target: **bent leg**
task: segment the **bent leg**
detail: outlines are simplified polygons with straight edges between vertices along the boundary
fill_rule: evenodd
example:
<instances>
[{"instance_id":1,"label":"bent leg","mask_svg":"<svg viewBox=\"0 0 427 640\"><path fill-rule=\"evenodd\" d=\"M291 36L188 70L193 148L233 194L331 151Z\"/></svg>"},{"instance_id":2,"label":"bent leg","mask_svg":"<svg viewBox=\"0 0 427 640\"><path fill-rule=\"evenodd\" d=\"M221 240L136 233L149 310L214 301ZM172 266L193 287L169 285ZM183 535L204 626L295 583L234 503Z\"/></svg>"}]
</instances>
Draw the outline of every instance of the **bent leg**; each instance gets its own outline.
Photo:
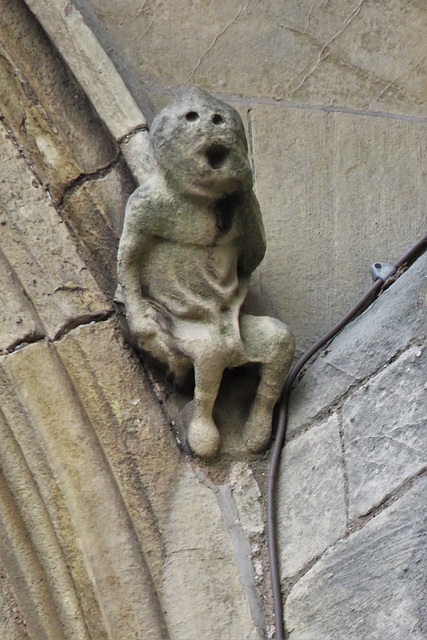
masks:
<instances>
[{"instance_id":1,"label":"bent leg","mask_svg":"<svg viewBox=\"0 0 427 640\"><path fill-rule=\"evenodd\" d=\"M241 333L248 361L260 363L260 380L256 396L243 430L243 437L249 451L254 452L262 451L270 442L272 427L272 412L281 392L293 359L295 346L294 339L288 327L278 320L268 317L259 317L242 314L240 322Z\"/></svg>"},{"instance_id":2,"label":"bent leg","mask_svg":"<svg viewBox=\"0 0 427 640\"><path fill-rule=\"evenodd\" d=\"M192 451L199 456L203 458L209 458L213 457L218 453L220 446L220 435L212 416L213 408L221 381L223 373L223 368L216 366L212 367L207 361L195 363L194 413L189 426L188 435L188 443Z\"/></svg>"},{"instance_id":3,"label":"bent leg","mask_svg":"<svg viewBox=\"0 0 427 640\"><path fill-rule=\"evenodd\" d=\"M220 335L211 327L204 325L197 325L193 323L182 323L177 336L181 351L193 361L195 377L194 404L194 410L188 430L188 444L194 453L203 458L210 458L216 455L220 446L220 436L212 416L213 408L226 364L226 356L225 347Z\"/></svg>"}]
</instances>

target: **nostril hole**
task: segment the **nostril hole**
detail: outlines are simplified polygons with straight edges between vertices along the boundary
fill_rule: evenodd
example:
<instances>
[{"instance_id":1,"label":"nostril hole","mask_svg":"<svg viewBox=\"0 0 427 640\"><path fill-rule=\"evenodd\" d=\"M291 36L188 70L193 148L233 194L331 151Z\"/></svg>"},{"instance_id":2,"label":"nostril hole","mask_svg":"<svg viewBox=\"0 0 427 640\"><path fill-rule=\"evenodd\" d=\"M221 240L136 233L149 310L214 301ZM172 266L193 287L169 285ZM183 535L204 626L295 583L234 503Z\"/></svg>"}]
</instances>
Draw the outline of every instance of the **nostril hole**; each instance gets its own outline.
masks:
<instances>
[{"instance_id":1,"label":"nostril hole","mask_svg":"<svg viewBox=\"0 0 427 640\"><path fill-rule=\"evenodd\" d=\"M198 113L194 111L190 111L185 116L188 121L195 121L199 119L200 117Z\"/></svg>"},{"instance_id":2,"label":"nostril hole","mask_svg":"<svg viewBox=\"0 0 427 640\"><path fill-rule=\"evenodd\" d=\"M211 120L212 118L212 122L216 125L219 125L224 123L224 121L221 115L219 114L213 114Z\"/></svg>"}]
</instances>

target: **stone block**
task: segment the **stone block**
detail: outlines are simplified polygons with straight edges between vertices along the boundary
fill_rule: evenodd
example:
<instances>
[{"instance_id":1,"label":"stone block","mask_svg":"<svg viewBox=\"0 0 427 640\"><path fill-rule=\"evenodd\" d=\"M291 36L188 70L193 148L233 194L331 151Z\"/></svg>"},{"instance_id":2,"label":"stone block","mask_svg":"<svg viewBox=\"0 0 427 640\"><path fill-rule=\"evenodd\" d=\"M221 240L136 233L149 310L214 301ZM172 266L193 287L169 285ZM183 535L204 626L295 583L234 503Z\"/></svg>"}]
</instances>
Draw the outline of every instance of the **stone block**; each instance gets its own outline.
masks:
<instances>
[{"instance_id":1,"label":"stone block","mask_svg":"<svg viewBox=\"0 0 427 640\"><path fill-rule=\"evenodd\" d=\"M105 174L91 180L84 181L68 192L61 207L61 215L72 229L74 236L78 240L85 263L96 279L101 289L113 296L116 288L117 281L116 266L118 243L122 229L126 202L128 198L136 186L124 161L120 160L116 166Z\"/></svg>"},{"instance_id":2,"label":"stone block","mask_svg":"<svg viewBox=\"0 0 427 640\"><path fill-rule=\"evenodd\" d=\"M253 106L251 113L254 150L256 193L260 203L266 233L267 251L264 259L258 270L252 290L258 301L257 313L264 313L278 317L292 328L296 338L297 349L304 349L330 325L329 303L333 298L328 290L334 271L334 212L331 206L331 178L330 169L334 150L331 141L331 119L323 113L315 111L285 110L267 106Z\"/></svg>"},{"instance_id":3,"label":"stone block","mask_svg":"<svg viewBox=\"0 0 427 640\"><path fill-rule=\"evenodd\" d=\"M122 483L116 480L117 465L111 464L108 456L109 450L98 436L96 421L92 422L88 409L93 409L94 386L100 408L98 420L107 409L101 386L96 384L97 376L87 369L79 348L75 356L82 364L80 376L86 376L90 383L82 394L53 345L40 342L1 359L0 380L2 401L1 428L11 435L9 440L19 454L5 447L2 451L2 464L8 489L0 489L0 503L4 505L10 491L23 523L12 514L15 507L5 510L7 526L1 539L2 554L17 575L19 565L23 564L23 592L31 592L21 603L26 618L41 619L43 631L33 632L34 637L59 638L87 638L86 633L75 631L83 615L85 623L80 627L88 630L87 635L105 639L112 627L120 637L130 637L142 632L157 638L165 638L163 619L147 562L126 504ZM54 604L58 620L50 619L48 613ZM25 474L17 474L17 466L23 458ZM39 589L33 579L39 573L44 580ZM12 541L13 558L8 553L8 539ZM23 531L21 536L12 533L16 530ZM141 495L140 506L145 506ZM30 501L31 493L37 497Z\"/></svg>"},{"instance_id":4,"label":"stone block","mask_svg":"<svg viewBox=\"0 0 427 640\"><path fill-rule=\"evenodd\" d=\"M254 293L258 300L258 313L263 309L287 323L296 334L298 350L303 351L335 323L371 284L370 265L377 261L394 263L425 231L425 212L427 205L421 157L427 131L426 124L391 119L367 117L336 113L253 105L251 113L254 145L256 189L266 229L267 254L259 269Z\"/></svg>"},{"instance_id":5,"label":"stone block","mask_svg":"<svg viewBox=\"0 0 427 640\"><path fill-rule=\"evenodd\" d=\"M181 466L179 451L163 411L159 405L146 374L134 352L125 343L120 329L115 321L106 321L75 329L56 345L56 349L91 422L115 476L137 532L142 546L147 553L153 574L158 571L161 558L159 535L163 520L168 517L171 494Z\"/></svg>"},{"instance_id":6,"label":"stone block","mask_svg":"<svg viewBox=\"0 0 427 640\"><path fill-rule=\"evenodd\" d=\"M101 21L107 27L126 56L148 82L173 87L185 84L197 84L208 90L223 93L291 100L303 103L345 106L349 108L417 115L425 115L425 89L424 12L422 4L397 0L387 3L367 3L363 1L316 3L306 0L296 3L285 3L278 0L264 4L229 0L219 8L215 3L194 2L190 5L184 0L176 0L160 5L151 0L141 7L138 0L131 0L123 7L114 3L105 4L102 0L90 0L90 4ZM176 15L181 15L180 29L176 29Z\"/></svg>"},{"instance_id":7,"label":"stone block","mask_svg":"<svg viewBox=\"0 0 427 640\"><path fill-rule=\"evenodd\" d=\"M163 610L166 616L170 640L198 640L202 637L234 640L242 633L253 640L260 637L252 617L247 585L243 584L232 540L217 499L217 487L210 481L201 483L179 451L163 411L135 354L126 347L117 324L111 320L76 328L55 344L39 342L0 359L0 437L2 441L0 463L7 487L0 485L0 514L3 518L6 496L13 509L6 510L8 531L19 530L23 536L5 536L5 526L0 532L1 555L8 558L26 621L31 619L36 637L87 639L81 629L87 627L91 636L106 640L110 626L124 638L145 629L146 637L163 638ZM238 496L239 512L242 516L242 530L257 535L263 527L256 482L247 467L233 469L233 491L236 496L242 486L251 488L248 496ZM24 582L16 582L17 567L28 557ZM43 626L34 627L40 614L56 609L57 617L45 615ZM28 594L28 583L35 583L32 600ZM16 552L12 560L5 550L10 547ZM250 514L248 501L257 507ZM10 511L20 513L11 520Z\"/></svg>"},{"instance_id":8,"label":"stone block","mask_svg":"<svg viewBox=\"0 0 427 640\"><path fill-rule=\"evenodd\" d=\"M21 0L3 0L2 5L2 20L0 26L0 83L2 87L1 115L6 119L18 140L30 157L42 182L47 185L56 202L60 200L66 184L71 182L82 173L91 173L111 163L117 155L117 146L94 111L93 107L70 71L35 18Z\"/></svg>"},{"instance_id":9,"label":"stone block","mask_svg":"<svg viewBox=\"0 0 427 640\"><path fill-rule=\"evenodd\" d=\"M76 3L71 2L64 6L61 0L53 0L48 4L39 0L24 0L41 24L85 92L98 115L117 142L137 128L146 126L146 120L113 63L79 10Z\"/></svg>"},{"instance_id":10,"label":"stone block","mask_svg":"<svg viewBox=\"0 0 427 640\"><path fill-rule=\"evenodd\" d=\"M349 506L350 519L354 519L368 512L406 481L427 466L427 424L425 396L427 373L427 348L415 345L376 376L368 380L343 406L342 413L346 467L348 476Z\"/></svg>"},{"instance_id":11,"label":"stone block","mask_svg":"<svg viewBox=\"0 0 427 640\"><path fill-rule=\"evenodd\" d=\"M0 566L0 637L10 640L28 640L28 635L26 631L26 623L21 614L15 593L13 591L12 586L3 566Z\"/></svg>"},{"instance_id":12,"label":"stone block","mask_svg":"<svg viewBox=\"0 0 427 640\"><path fill-rule=\"evenodd\" d=\"M330 640L359 640L364 637L373 640L383 640L388 637L397 640L424 640L427 629L427 618L424 600L425 575L427 568L426 545L426 519L427 483L426 478L422 478L394 504L367 523L365 527L339 543L325 554L294 586L285 604L286 626L293 640L316 640L323 638Z\"/></svg>"},{"instance_id":13,"label":"stone block","mask_svg":"<svg viewBox=\"0 0 427 640\"><path fill-rule=\"evenodd\" d=\"M338 423L337 419L334 415L329 420L287 443L282 458L278 481L277 524L280 564L282 578L292 577L345 533L346 521L344 493L344 481Z\"/></svg>"},{"instance_id":14,"label":"stone block","mask_svg":"<svg viewBox=\"0 0 427 640\"><path fill-rule=\"evenodd\" d=\"M8 349L12 350L16 345L23 341L31 341L35 338L44 336L44 329L35 309L26 295L23 287L4 254L0 250L0 353L6 353Z\"/></svg>"},{"instance_id":15,"label":"stone block","mask_svg":"<svg viewBox=\"0 0 427 640\"><path fill-rule=\"evenodd\" d=\"M212 489L202 485L189 468L177 481L169 519L163 529L166 552L166 559L164 567L164 579L165 613L171 640L199 640L203 638L220 638L224 640L233 640L240 638L259 639L253 623L244 588L240 580L231 538L225 527L215 493Z\"/></svg>"},{"instance_id":16,"label":"stone block","mask_svg":"<svg viewBox=\"0 0 427 640\"><path fill-rule=\"evenodd\" d=\"M362 315L351 323L337 336L324 353L307 370L304 376L291 394L290 412L288 432L291 434L337 401L355 383L368 377L404 349L413 341L425 335L426 302L427 284L425 276L427 261L426 253L366 310Z\"/></svg>"},{"instance_id":17,"label":"stone block","mask_svg":"<svg viewBox=\"0 0 427 640\"><path fill-rule=\"evenodd\" d=\"M0 333L5 341L0 347L4 350L29 336L46 335L53 337L59 335L65 328L109 311L109 304L79 256L69 233L54 207L0 123L0 145L3 161L0 168L0 250L3 255L0 265L3 273L0 279L11 278L1 297L7 297L8 302L0 312L1 329ZM22 323L9 323L11 313L22 311Z\"/></svg>"}]
</instances>

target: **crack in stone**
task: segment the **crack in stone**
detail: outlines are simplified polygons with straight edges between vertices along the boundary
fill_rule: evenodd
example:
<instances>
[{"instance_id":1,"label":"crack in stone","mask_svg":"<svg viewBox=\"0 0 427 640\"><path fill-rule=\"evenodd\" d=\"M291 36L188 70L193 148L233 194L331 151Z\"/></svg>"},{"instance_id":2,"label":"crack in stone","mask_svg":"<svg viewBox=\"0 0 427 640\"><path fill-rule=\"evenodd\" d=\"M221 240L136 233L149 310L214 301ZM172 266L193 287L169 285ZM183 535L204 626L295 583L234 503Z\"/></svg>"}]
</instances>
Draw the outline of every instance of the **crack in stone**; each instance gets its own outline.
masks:
<instances>
[{"instance_id":1,"label":"crack in stone","mask_svg":"<svg viewBox=\"0 0 427 640\"><path fill-rule=\"evenodd\" d=\"M378 96L375 97L373 101L369 105L367 110L369 111L373 105L375 103L382 97L389 88L393 86L400 77L404 74L406 75L417 68L425 59L427 55L423 55L423 57L413 66L400 72L397 76L384 87Z\"/></svg>"},{"instance_id":2,"label":"crack in stone","mask_svg":"<svg viewBox=\"0 0 427 640\"><path fill-rule=\"evenodd\" d=\"M87 182L100 179L112 172L122 158L121 150L119 150L115 158L106 166L98 168L96 171L88 173L82 173L72 180L64 185L64 190L60 200L56 203L56 207L59 209L63 206L64 202L68 196L78 188Z\"/></svg>"},{"instance_id":3,"label":"crack in stone","mask_svg":"<svg viewBox=\"0 0 427 640\"><path fill-rule=\"evenodd\" d=\"M405 481L382 499L380 503L375 506L366 513L349 523L349 536L365 527L367 523L373 519L383 511L393 504L411 488L417 480L427 476L427 467L424 467L413 476Z\"/></svg>"},{"instance_id":4,"label":"crack in stone","mask_svg":"<svg viewBox=\"0 0 427 640\"><path fill-rule=\"evenodd\" d=\"M147 0L143 0L143 1L136 14L136 17L138 17L143 14L145 7L147 3Z\"/></svg>"},{"instance_id":5,"label":"crack in stone","mask_svg":"<svg viewBox=\"0 0 427 640\"><path fill-rule=\"evenodd\" d=\"M344 403L366 384L373 381L384 369L388 367L414 346L416 345L421 347L427 339L427 334L412 339L403 347L399 349L386 361L382 363L373 371L362 378L357 380L341 395L325 407L324 407L316 414L301 425L297 430L287 437L286 443L302 435L317 426L329 416L341 409Z\"/></svg>"},{"instance_id":6,"label":"crack in stone","mask_svg":"<svg viewBox=\"0 0 427 640\"><path fill-rule=\"evenodd\" d=\"M382 500L380 504L371 509L368 513L349 523L348 529L343 536L339 538L309 562L302 569L292 576L285 578L282 582L282 590L283 602L285 602L294 587L304 575L308 573L322 558L339 544L345 540L349 539L352 535L363 529L367 524L384 511L395 503L413 487L416 482L427 475L427 466L400 485L401 486L395 489Z\"/></svg>"},{"instance_id":7,"label":"crack in stone","mask_svg":"<svg viewBox=\"0 0 427 640\"><path fill-rule=\"evenodd\" d=\"M141 39L143 39L150 29L153 23L157 13L160 7L161 3L159 2L154 11L150 21L147 27L143 33L141 37ZM146 2L144 2L144 5L140 11L142 11L144 7Z\"/></svg>"},{"instance_id":8,"label":"crack in stone","mask_svg":"<svg viewBox=\"0 0 427 640\"><path fill-rule=\"evenodd\" d=\"M46 337L45 335L39 332L32 332L19 338L12 343L5 349L0 350L0 356L9 355L14 352L29 344L43 341Z\"/></svg>"},{"instance_id":9,"label":"crack in stone","mask_svg":"<svg viewBox=\"0 0 427 640\"><path fill-rule=\"evenodd\" d=\"M55 342L60 340L72 330L81 326L85 326L92 323L92 322L105 321L111 318L116 312L112 308L107 311L102 312L94 314L89 313L70 320L64 323L64 324L57 332L54 336L52 341Z\"/></svg>"},{"instance_id":10,"label":"crack in stone","mask_svg":"<svg viewBox=\"0 0 427 640\"><path fill-rule=\"evenodd\" d=\"M299 36L302 36L309 40L312 44L314 44L318 47L322 46L320 42L310 33L304 29L300 29L294 26L290 26L279 22L278 26Z\"/></svg>"},{"instance_id":11,"label":"crack in stone","mask_svg":"<svg viewBox=\"0 0 427 640\"><path fill-rule=\"evenodd\" d=\"M315 6L315 3L313 2L307 15L305 21L305 25L304 30L307 31L308 31L308 29L309 25L313 10Z\"/></svg>"},{"instance_id":12,"label":"crack in stone","mask_svg":"<svg viewBox=\"0 0 427 640\"><path fill-rule=\"evenodd\" d=\"M342 34L345 30L352 22L356 18L360 11L362 6L367 0L361 0L357 6L346 20L342 28L323 45L319 53L316 61L312 67L304 76L297 86L293 89L277 97L278 100L283 100L293 94L301 88L306 81L317 69L321 62L323 62L331 53L333 49L328 49ZM289 84L292 84L292 80Z\"/></svg>"},{"instance_id":13,"label":"crack in stone","mask_svg":"<svg viewBox=\"0 0 427 640\"><path fill-rule=\"evenodd\" d=\"M28 335L18 339L8 348L0 352L0 357L8 356L32 344L43 342L55 343L60 341L74 329L96 323L107 321L116 314L114 308L107 311L94 314L88 314L71 320L63 325L60 330L56 333L54 337L39 333L32 335Z\"/></svg>"},{"instance_id":14,"label":"crack in stone","mask_svg":"<svg viewBox=\"0 0 427 640\"><path fill-rule=\"evenodd\" d=\"M352 439L352 444L358 443L362 441L367 441L371 440L376 441L386 440L392 443L396 444L412 453L421 454L422 452L421 450L409 445L409 444L391 436L384 434L378 435L365 435L358 437ZM421 419L413 423L406 423L400 426L398 430L412 428L419 424L424 424L426 419Z\"/></svg>"},{"instance_id":15,"label":"crack in stone","mask_svg":"<svg viewBox=\"0 0 427 640\"><path fill-rule=\"evenodd\" d=\"M295 574L282 580L281 585L282 598L282 602L286 604L286 601L291 592L293 588L305 574L309 572L312 567L316 564L328 549L326 550L314 558ZM345 539L343 537L338 540Z\"/></svg>"},{"instance_id":16,"label":"crack in stone","mask_svg":"<svg viewBox=\"0 0 427 640\"><path fill-rule=\"evenodd\" d=\"M343 427L342 410L340 406L336 412L337 414L338 426L340 443L341 455L341 465L343 476L344 497L345 507L345 512L346 532L348 531L349 521L349 487L348 472L346 463L345 448L344 431Z\"/></svg>"},{"instance_id":17,"label":"crack in stone","mask_svg":"<svg viewBox=\"0 0 427 640\"><path fill-rule=\"evenodd\" d=\"M218 40L228 29L240 16L248 7L250 0L249 0L244 7L240 6L237 12L230 22L226 24L224 28L216 35L212 42L209 46L200 56L195 66L189 76L185 79L184 84L187 84L193 77L195 73L200 66L202 62L205 57L212 49L215 45Z\"/></svg>"}]
</instances>

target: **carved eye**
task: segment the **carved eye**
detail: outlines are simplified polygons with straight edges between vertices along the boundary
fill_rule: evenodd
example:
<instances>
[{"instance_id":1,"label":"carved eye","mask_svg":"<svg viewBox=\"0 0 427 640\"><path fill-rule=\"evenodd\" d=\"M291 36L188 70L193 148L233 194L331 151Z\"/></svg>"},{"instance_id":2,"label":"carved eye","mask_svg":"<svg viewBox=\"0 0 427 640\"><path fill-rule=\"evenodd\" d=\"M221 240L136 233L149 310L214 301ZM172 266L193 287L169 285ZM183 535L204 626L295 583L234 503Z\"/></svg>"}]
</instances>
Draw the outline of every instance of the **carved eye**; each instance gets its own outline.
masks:
<instances>
[{"instance_id":1,"label":"carved eye","mask_svg":"<svg viewBox=\"0 0 427 640\"><path fill-rule=\"evenodd\" d=\"M211 120L212 118L212 122L216 125L219 125L224 123L224 121L221 115L219 114L213 114Z\"/></svg>"},{"instance_id":2,"label":"carved eye","mask_svg":"<svg viewBox=\"0 0 427 640\"><path fill-rule=\"evenodd\" d=\"M200 117L198 113L194 111L190 111L185 116L188 121L195 121L199 119Z\"/></svg>"}]
</instances>

